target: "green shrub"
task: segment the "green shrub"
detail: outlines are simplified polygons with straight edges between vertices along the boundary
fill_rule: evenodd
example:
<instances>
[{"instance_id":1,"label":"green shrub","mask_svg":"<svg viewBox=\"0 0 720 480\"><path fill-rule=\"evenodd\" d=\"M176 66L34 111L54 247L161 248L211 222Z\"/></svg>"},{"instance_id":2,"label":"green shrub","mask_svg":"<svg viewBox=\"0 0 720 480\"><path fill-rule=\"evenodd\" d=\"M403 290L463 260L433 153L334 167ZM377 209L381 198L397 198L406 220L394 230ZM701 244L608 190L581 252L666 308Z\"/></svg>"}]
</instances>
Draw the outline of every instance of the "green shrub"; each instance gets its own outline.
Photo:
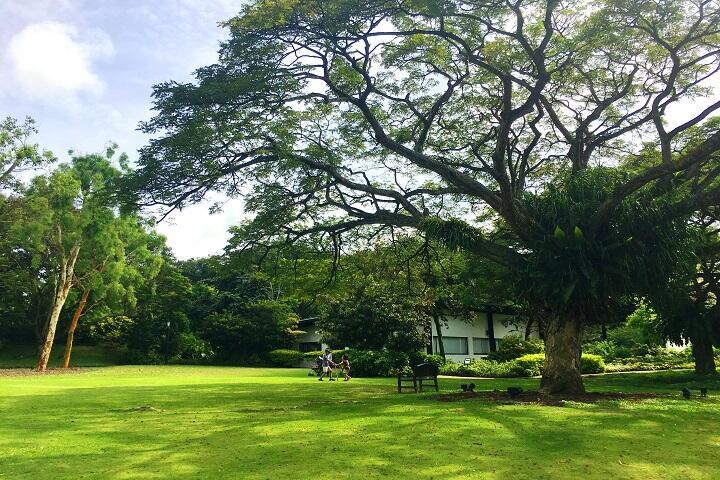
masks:
<instances>
[{"instance_id":1,"label":"green shrub","mask_svg":"<svg viewBox=\"0 0 720 480\"><path fill-rule=\"evenodd\" d=\"M418 365L424 363L428 363L433 364L440 367L446 363L446 359L441 356L443 355L435 354L429 354L422 352L416 352L409 354L409 359L410 365Z\"/></svg>"},{"instance_id":2,"label":"green shrub","mask_svg":"<svg viewBox=\"0 0 720 480\"><path fill-rule=\"evenodd\" d=\"M659 330L657 316L649 307L642 305L629 315L624 323L607 331L607 340L601 340L589 343L583 346L584 352L602 356L606 362L614 362L619 359L627 359L659 354L665 350L662 340L658 334Z\"/></svg>"},{"instance_id":3,"label":"green shrub","mask_svg":"<svg viewBox=\"0 0 720 480\"><path fill-rule=\"evenodd\" d=\"M686 349L682 351L678 351L661 348L651 354L613 359L607 366L606 370L612 372L635 371L646 371L693 368L694 364L690 349Z\"/></svg>"},{"instance_id":4,"label":"green shrub","mask_svg":"<svg viewBox=\"0 0 720 480\"><path fill-rule=\"evenodd\" d=\"M349 350L347 352L354 376L365 377L390 376L406 369L409 365L409 360L408 355L403 352L398 352L386 350L377 351L373 350Z\"/></svg>"},{"instance_id":5,"label":"green shrub","mask_svg":"<svg viewBox=\"0 0 720 480\"><path fill-rule=\"evenodd\" d=\"M542 375L545 355L543 354L531 354L516 359L517 369L518 374L522 376L533 376ZM580 361L580 369L582 374L595 373L601 373L605 371L605 364L603 359L600 355L586 354L582 354Z\"/></svg>"},{"instance_id":6,"label":"green shrub","mask_svg":"<svg viewBox=\"0 0 720 480\"><path fill-rule=\"evenodd\" d=\"M524 377L541 375L543 370L545 354L541 353L525 355L516 359L504 362L491 360L474 360L468 365L451 362L444 364L440 370L440 374L454 376L481 377ZM584 354L581 358L581 373L599 373L605 371L605 365L601 356Z\"/></svg>"},{"instance_id":7,"label":"green shrub","mask_svg":"<svg viewBox=\"0 0 720 480\"><path fill-rule=\"evenodd\" d=\"M611 360L620 357L624 353L629 352L629 350L621 349L615 342L608 340L602 340L586 344L582 346L583 351L589 354L601 355L605 360Z\"/></svg>"},{"instance_id":8,"label":"green shrub","mask_svg":"<svg viewBox=\"0 0 720 480\"><path fill-rule=\"evenodd\" d=\"M515 371L518 376L534 376L541 375L543 370L545 355L542 353L535 353L522 356L516 359L515 360Z\"/></svg>"},{"instance_id":9,"label":"green shrub","mask_svg":"<svg viewBox=\"0 0 720 480\"><path fill-rule=\"evenodd\" d=\"M452 362L447 362L440 367L440 374L452 376L481 377L513 377L518 376L516 372L516 366L515 361L502 362L491 360L479 359L481 360L474 360L468 365Z\"/></svg>"},{"instance_id":10,"label":"green shrub","mask_svg":"<svg viewBox=\"0 0 720 480\"><path fill-rule=\"evenodd\" d=\"M309 352L305 352L303 355L304 359L310 361L315 361L316 358L323 355L324 351L311 351Z\"/></svg>"},{"instance_id":11,"label":"green shrub","mask_svg":"<svg viewBox=\"0 0 720 480\"><path fill-rule=\"evenodd\" d=\"M335 363L340 363L340 359L343 354L347 354L352 368L353 376L360 377L368 377L391 376L405 369L409 366L410 362L408 354L389 350L354 350L338 350L333 352L333 355ZM314 361L325 352L319 351L305 353L304 358L309 361Z\"/></svg>"},{"instance_id":12,"label":"green shrub","mask_svg":"<svg viewBox=\"0 0 720 480\"><path fill-rule=\"evenodd\" d=\"M181 361L210 361L214 358L214 353L209 343L199 338L191 333L180 333L178 337L177 356L176 358Z\"/></svg>"},{"instance_id":13,"label":"green shrub","mask_svg":"<svg viewBox=\"0 0 720 480\"><path fill-rule=\"evenodd\" d=\"M590 354L582 354L581 358L580 365L581 372L586 374L591 373L601 373L605 371L606 367L605 363L602 357L598 355Z\"/></svg>"},{"instance_id":14,"label":"green shrub","mask_svg":"<svg viewBox=\"0 0 720 480\"><path fill-rule=\"evenodd\" d=\"M299 351L287 349L277 349L269 352L269 358L272 365L280 367L294 367L298 365L304 357L303 353Z\"/></svg>"},{"instance_id":15,"label":"green shrub","mask_svg":"<svg viewBox=\"0 0 720 480\"><path fill-rule=\"evenodd\" d=\"M501 339L499 349L495 352L491 352L488 356L489 360L505 361L512 360L530 354L536 354L544 352L544 345L541 339L530 339L526 340L519 336L515 335L510 335Z\"/></svg>"}]
</instances>

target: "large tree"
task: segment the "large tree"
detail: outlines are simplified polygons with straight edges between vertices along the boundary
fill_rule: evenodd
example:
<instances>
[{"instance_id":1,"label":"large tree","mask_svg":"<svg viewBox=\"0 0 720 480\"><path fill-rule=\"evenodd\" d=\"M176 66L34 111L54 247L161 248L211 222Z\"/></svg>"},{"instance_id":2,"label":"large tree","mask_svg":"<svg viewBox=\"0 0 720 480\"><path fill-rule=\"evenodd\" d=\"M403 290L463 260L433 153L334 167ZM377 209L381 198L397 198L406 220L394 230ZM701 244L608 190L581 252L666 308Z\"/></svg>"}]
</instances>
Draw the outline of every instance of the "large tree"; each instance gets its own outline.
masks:
<instances>
[{"instance_id":1,"label":"large tree","mask_svg":"<svg viewBox=\"0 0 720 480\"><path fill-rule=\"evenodd\" d=\"M198 70L196 83L165 82L154 89L156 116L142 128L156 137L144 148L133 180L141 204L177 208L198 201L211 189L246 197L247 208L255 213L250 241L271 237L297 238L312 233L326 233L337 242L343 233L356 229L412 227L496 262L513 272L519 289L543 316L547 351L542 388L550 393L583 391L579 368L581 328L601 317L609 299L664 276L689 212L720 199L718 156L720 131L715 130L700 143L683 143L681 134L709 117L720 105L719 101L672 123L666 113L680 102L702 99L720 65L720 6L712 0L649 1L645 0L563 1L516 0L456 1L256 0L226 24L231 36L222 46L218 63ZM621 158L653 156L656 149L660 154L632 175L615 167Z\"/></svg>"},{"instance_id":2,"label":"large tree","mask_svg":"<svg viewBox=\"0 0 720 480\"><path fill-rule=\"evenodd\" d=\"M106 155L90 155L74 157L70 164L61 165L49 175L35 177L28 189L24 192L25 214L16 219L12 228L13 251L20 252L31 259L32 275L46 287L35 293L47 296L43 300L49 304L49 312L42 327L38 370L44 371L47 367L58 323L73 286L82 286L89 296L89 286L98 282L94 278L101 272L117 272L123 260L123 244L118 232L120 221L105 192L105 186L119 171L112 166L110 160L115 152L111 148ZM88 297L84 295L70 325L66 362L69 362L73 333Z\"/></svg>"},{"instance_id":3,"label":"large tree","mask_svg":"<svg viewBox=\"0 0 720 480\"><path fill-rule=\"evenodd\" d=\"M687 341L691 342L696 374L715 374L716 368L713 347L720 344L720 270L720 224L717 207L708 209L693 219L694 232L692 247L693 254L684 263L680 263L675 273L667 282L657 286L650 296L653 307L660 315L660 326L663 334L670 340L680 345Z\"/></svg>"}]
</instances>

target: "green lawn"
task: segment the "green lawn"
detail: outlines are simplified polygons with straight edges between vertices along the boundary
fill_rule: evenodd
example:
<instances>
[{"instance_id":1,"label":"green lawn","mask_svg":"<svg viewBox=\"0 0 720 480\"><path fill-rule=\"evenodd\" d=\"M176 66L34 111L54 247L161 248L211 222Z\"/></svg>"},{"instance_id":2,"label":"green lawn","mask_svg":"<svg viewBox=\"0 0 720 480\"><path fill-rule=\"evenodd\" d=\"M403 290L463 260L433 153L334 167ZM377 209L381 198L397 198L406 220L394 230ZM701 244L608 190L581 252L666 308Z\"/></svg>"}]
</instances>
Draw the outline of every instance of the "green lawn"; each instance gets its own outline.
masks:
<instances>
[{"instance_id":1,"label":"green lawn","mask_svg":"<svg viewBox=\"0 0 720 480\"><path fill-rule=\"evenodd\" d=\"M392 379L354 379L350 382L320 382L306 376L306 370L179 366L159 367L106 367L67 375L0 377L0 479L74 478L287 479L355 479L380 478L443 479L717 479L720 475L720 380L704 381L711 389L710 399L685 401L678 395L682 385L698 385L689 373L682 372L599 376L586 379L590 390L668 392L675 397L632 403L619 401L551 407L528 404L503 405L474 400L447 403L434 400L427 395L394 394ZM481 389L504 389L507 385L537 386L537 379L476 380ZM442 379L443 390L456 390L460 379Z\"/></svg>"}]
</instances>

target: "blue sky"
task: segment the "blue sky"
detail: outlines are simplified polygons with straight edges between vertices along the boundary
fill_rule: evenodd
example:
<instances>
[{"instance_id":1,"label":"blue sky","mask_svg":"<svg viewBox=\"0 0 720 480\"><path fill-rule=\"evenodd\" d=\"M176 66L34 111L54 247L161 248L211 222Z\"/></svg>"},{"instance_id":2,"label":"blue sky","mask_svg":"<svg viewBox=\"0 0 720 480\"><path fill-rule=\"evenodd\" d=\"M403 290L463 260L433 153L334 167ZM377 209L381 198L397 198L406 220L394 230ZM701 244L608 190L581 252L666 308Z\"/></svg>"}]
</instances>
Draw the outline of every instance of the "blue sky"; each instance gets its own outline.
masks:
<instances>
[{"instance_id":1,"label":"blue sky","mask_svg":"<svg viewBox=\"0 0 720 480\"><path fill-rule=\"evenodd\" d=\"M90 152L101 151L109 141L114 141L133 158L137 149L146 142L146 137L136 130L138 122L150 118L150 97L152 85L165 80L190 80L193 69L215 62L218 44L226 33L216 23L231 17L241 9L242 1L231 0L1 0L0 12L4 24L0 30L0 118L9 115L21 118L29 114L37 120L40 132L35 140L61 159L68 159L67 151ZM222 214L207 215L207 206L197 206L186 209L158 227L178 257L185 258L217 252L225 245L227 227L241 218L238 202L231 202Z\"/></svg>"}]
</instances>

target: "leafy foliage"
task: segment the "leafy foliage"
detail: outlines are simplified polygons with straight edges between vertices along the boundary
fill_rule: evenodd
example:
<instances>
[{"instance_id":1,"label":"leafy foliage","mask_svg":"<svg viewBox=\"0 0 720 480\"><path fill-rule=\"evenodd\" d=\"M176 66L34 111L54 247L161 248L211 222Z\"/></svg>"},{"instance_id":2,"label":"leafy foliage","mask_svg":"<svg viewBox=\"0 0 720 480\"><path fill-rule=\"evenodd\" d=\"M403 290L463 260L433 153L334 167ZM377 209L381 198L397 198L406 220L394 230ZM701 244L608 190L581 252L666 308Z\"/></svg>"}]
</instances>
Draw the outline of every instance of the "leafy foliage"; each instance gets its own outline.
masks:
<instances>
[{"instance_id":1,"label":"leafy foliage","mask_svg":"<svg viewBox=\"0 0 720 480\"><path fill-rule=\"evenodd\" d=\"M232 311L227 311L220 313L214 313L207 317L199 327L200 334L211 344L219 357L227 359L241 359L256 356L264 356L268 351L291 346L297 326L298 318L287 305L280 302L268 300L263 300L244 305Z\"/></svg>"},{"instance_id":2,"label":"leafy foliage","mask_svg":"<svg viewBox=\"0 0 720 480\"><path fill-rule=\"evenodd\" d=\"M532 338L526 340L519 336L515 335L509 335L503 338L497 351L491 352L488 356L488 360L505 361L512 360L530 354L538 354L544 352L544 346L542 340Z\"/></svg>"},{"instance_id":3,"label":"leafy foliage","mask_svg":"<svg viewBox=\"0 0 720 480\"><path fill-rule=\"evenodd\" d=\"M422 349L428 343L424 329L430 320L425 308L414 299L398 295L379 286L372 286L353 293L346 297L331 302L323 316L317 323L318 328L326 342L332 345L346 346L363 350L378 350L385 349L408 353Z\"/></svg>"},{"instance_id":4,"label":"leafy foliage","mask_svg":"<svg viewBox=\"0 0 720 480\"><path fill-rule=\"evenodd\" d=\"M34 119L26 117L22 124L16 118L6 117L0 124L0 189L17 189L22 185L17 175L50 163L55 160L51 152L41 149L38 144L34 144L29 142L31 136L37 133Z\"/></svg>"},{"instance_id":5,"label":"leafy foliage","mask_svg":"<svg viewBox=\"0 0 720 480\"><path fill-rule=\"evenodd\" d=\"M269 358L272 365L280 367L296 367L304 357L303 353L295 350L285 349L277 349L269 352Z\"/></svg>"}]
</instances>

